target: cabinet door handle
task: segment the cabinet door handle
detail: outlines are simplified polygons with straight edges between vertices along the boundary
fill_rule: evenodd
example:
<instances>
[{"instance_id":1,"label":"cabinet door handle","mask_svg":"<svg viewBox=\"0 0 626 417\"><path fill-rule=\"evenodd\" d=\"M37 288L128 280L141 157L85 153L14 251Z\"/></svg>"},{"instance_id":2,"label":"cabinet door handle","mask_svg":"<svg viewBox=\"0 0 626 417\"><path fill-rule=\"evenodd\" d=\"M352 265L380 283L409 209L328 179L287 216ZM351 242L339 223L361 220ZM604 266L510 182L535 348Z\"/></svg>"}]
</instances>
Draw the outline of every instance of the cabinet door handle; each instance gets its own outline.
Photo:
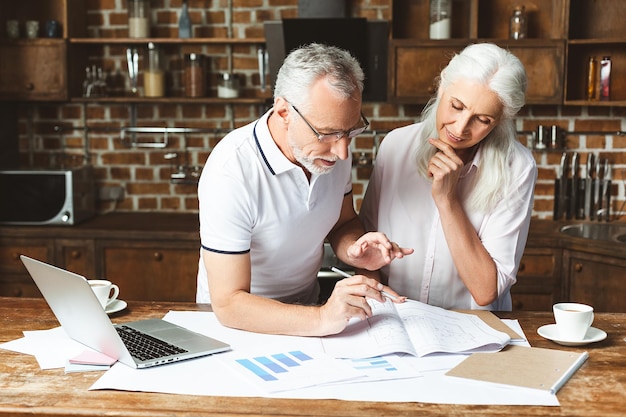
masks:
<instances>
[{"instance_id":1,"label":"cabinet door handle","mask_svg":"<svg viewBox=\"0 0 626 417\"><path fill-rule=\"evenodd\" d=\"M154 252L153 257L154 260L158 262L160 262L163 258L163 254L159 252Z\"/></svg>"},{"instance_id":2,"label":"cabinet door handle","mask_svg":"<svg viewBox=\"0 0 626 417\"><path fill-rule=\"evenodd\" d=\"M32 82L25 84L25 89L28 91L33 91L34 89L34 84Z\"/></svg>"},{"instance_id":3,"label":"cabinet door handle","mask_svg":"<svg viewBox=\"0 0 626 417\"><path fill-rule=\"evenodd\" d=\"M581 263L576 263L574 266L574 270L577 272L581 272L583 269L583 264Z\"/></svg>"},{"instance_id":4,"label":"cabinet door handle","mask_svg":"<svg viewBox=\"0 0 626 417\"><path fill-rule=\"evenodd\" d=\"M526 266L525 267L525 263L521 262L523 263L520 263L519 270L519 272L523 272L524 271Z\"/></svg>"},{"instance_id":5,"label":"cabinet door handle","mask_svg":"<svg viewBox=\"0 0 626 417\"><path fill-rule=\"evenodd\" d=\"M79 259L81 256L81 252L78 250L72 250L70 254L71 258L74 259Z\"/></svg>"}]
</instances>

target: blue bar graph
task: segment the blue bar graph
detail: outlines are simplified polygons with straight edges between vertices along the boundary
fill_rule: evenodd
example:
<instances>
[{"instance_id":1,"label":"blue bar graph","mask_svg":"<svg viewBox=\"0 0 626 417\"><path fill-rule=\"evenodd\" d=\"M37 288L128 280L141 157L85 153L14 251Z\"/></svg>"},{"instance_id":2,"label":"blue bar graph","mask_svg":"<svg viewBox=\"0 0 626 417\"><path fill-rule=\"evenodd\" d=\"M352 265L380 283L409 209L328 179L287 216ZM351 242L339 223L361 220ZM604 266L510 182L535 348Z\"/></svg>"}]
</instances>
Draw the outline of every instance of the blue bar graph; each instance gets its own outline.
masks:
<instances>
[{"instance_id":1,"label":"blue bar graph","mask_svg":"<svg viewBox=\"0 0 626 417\"><path fill-rule=\"evenodd\" d=\"M250 359L238 359L235 361L265 381L279 381L278 375L288 373L289 369L302 366L302 362L313 360L313 358L301 351L293 351L286 353L278 353L266 356L257 356Z\"/></svg>"}]
</instances>

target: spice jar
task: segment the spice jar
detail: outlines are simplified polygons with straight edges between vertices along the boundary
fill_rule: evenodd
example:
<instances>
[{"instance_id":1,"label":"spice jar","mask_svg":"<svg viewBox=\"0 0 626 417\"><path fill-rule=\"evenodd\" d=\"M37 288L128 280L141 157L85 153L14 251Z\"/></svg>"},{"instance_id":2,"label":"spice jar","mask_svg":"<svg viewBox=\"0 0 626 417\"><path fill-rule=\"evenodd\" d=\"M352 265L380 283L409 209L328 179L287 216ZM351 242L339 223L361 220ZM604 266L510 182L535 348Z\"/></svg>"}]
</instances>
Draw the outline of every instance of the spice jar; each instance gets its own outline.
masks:
<instances>
[{"instance_id":1,"label":"spice jar","mask_svg":"<svg viewBox=\"0 0 626 417\"><path fill-rule=\"evenodd\" d=\"M128 0L128 15L129 37L134 38L142 38L149 37L150 33L150 5L149 0Z\"/></svg>"},{"instance_id":2,"label":"spice jar","mask_svg":"<svg viewBox=\"0 0 626 417\"><path fill-rule=\"evenodd\" d=\"M239 97L239 79L236 74L228 73L223 73L220 81L218 87L218 98L235 98Z\"/></svg>"},{"instance_id":3,"label":"spice jar","mask_svg":"<svg viewBox=\"0 0 626 417\"><path fill-rule=\"evenodd\" d=\"M429 31L430 39L446 39L450 38L452 4L451 0L430 0L430 24Z\"/></svg>"},{"instance_id":4,"label":"spice jar","mask_svg":"<svg viewBox=\"0 0 626 417\"><path fill-rule=\"evenodd\" d=\"M184 81L184 94L188 97L204 97L206 90L206 80L204 62L204 56L196 53L185 54Z\"/></svg>"},{"instance_id":5,"label":"spice jar","mask_svg":"<svg viewBox=\"0 0 626 417\"><path fill-rule=\"evenodd\" d=\"M510 39L525 39L527 36L527 19L524 6L516 6L510 19Z\"/></svg>"},{"instance_id":6,"label":"spice jar","mask_svg":"<svg viewBox=\"0 0 626 417\"><path fill-rule=\"evenodd\" d=\"M160 97L164 96L165 82L164 72L161 67L160 60L160 52L154 43L150 42L148 45L147 67L144 73L144 93L146 97Z\"/></svg>"}]
</instances>

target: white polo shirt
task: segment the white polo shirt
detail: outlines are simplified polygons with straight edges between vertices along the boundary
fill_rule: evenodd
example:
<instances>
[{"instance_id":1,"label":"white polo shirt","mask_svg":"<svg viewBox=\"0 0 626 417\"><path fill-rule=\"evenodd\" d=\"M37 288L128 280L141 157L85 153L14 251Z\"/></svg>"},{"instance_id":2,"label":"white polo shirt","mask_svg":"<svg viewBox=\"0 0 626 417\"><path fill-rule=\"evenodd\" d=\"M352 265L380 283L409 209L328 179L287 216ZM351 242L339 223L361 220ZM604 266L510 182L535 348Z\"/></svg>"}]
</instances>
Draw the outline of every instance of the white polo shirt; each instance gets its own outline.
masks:
<instances>
[{"instance_id":1,"label":"white polo shirt","mask_svg":"<svg viewBox=\"0 0 626 417\"><path fill-rule=\"evenodd\" d=\"M331 172L323 175L312 175L310 183L301 168L288 160L276 145L270 134L267 122L271 109L257 121L235 130L223 138L211 153L203 169L198 186L201 246L196 301L204 303L210 302L207 275L202 259L202 253L206 250L227 254L239 254L250 252L252 266L251 293L286 302L310 304L316 302L319 290L317 275L322 262L324 239L338 220L344 196L351 191L351 157L344 161L339 160Z\"/></svg>"}]
</instances>

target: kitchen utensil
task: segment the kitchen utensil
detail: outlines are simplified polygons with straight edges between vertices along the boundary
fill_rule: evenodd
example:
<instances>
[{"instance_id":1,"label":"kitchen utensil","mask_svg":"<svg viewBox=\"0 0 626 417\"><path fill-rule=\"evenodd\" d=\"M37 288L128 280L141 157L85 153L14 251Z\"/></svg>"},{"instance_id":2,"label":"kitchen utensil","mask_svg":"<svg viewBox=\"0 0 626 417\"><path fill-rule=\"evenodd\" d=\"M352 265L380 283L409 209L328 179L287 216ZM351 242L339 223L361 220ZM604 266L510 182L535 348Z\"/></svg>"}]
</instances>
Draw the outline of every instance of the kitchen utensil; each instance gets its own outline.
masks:
<instances>
[{"instance_id":1,"label":"kitchen utensil","mask_svg":"<svg viewBox=\"0 0 626 417\"><path fill-rule=\"evenodd\" d=\"M594 183L595 171L595 157L593 153L588 153L587 157L586 166L585 190L584 207L584 212L583 219L586 215L592 221L595 217L593 210L593 201L594 189L595 181Z\"/></svg>"},{"instance_id":2,"label":"kitchen utensil","mask_svg":"<svg viewBox=\"0 0 626 417\"><path fill-rule=\"evenodd\" d=\"M126 52L128 69L131 91L134 96L138 93L137 83L138 71L138 53L137 49L133 48L127 48Z\"/></svg>"},{"instance_id":3,"label":"kitchen utensil","mask_svg":"<svg viewBox=\"0 0 626 417\"><path fill-rule=\"evenodd\" d=\"M603 184L603 188L604 212L604 219L606 222L610 221L610 212L611 194L612 170L611 166L609 163L608 158L604 160Z\"/></svg>"},{"instance_id":4,"label":"kitchen utensil","mask_svg":"<svg viewBox=\"0 0 626 417\"><path fill-rule=\"evenodd\" d=\"M566 218L571 219L576 216L578 199L578 181L579 161L579 157L578 152L574 152L572 157L571 168L571 178L569 181L569 203L567 206L567 211Z\"/></svg>"},{"instance_id":5,"label":"kitchen utensil","mask_svg":"<svg viewBox=\"0 0 626 417\"><path fill-rule=\"evenodd\" d=\"M567 194L568 180L567 181L568 173L567 175L568 167L568 156L566 152L564 152L561 157L560 163L557 176L557 183L555 186L555 191L558 193L555 202L556 207L554 211L555 215L555 220L561 219L566 211L567 198Z\"/></svg>"}]
</instances>

